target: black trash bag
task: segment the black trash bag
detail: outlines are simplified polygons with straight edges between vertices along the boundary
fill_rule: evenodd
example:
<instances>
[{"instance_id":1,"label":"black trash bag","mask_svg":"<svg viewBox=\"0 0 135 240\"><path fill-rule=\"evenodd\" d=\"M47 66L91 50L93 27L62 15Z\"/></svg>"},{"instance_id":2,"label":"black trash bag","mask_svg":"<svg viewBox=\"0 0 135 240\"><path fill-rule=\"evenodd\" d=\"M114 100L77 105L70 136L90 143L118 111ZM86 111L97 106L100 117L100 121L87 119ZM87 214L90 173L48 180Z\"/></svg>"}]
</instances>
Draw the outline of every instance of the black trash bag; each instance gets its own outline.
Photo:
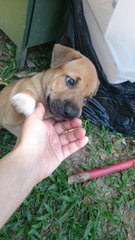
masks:
<instances>
[{"instance_id":1,"label":"black trash bag","mask_svg":"<svg viewBox=\"0 0 135 240\"><path fill-rule=\"evenodd\" d=\"M85 107L83 109L83 114L85 118L90 120L93 123L97 125L102 125L111 130L114 130L121 133L125 136L131 136L135 135L135 83L130 83L129 81L119 84L112 85L107 82L106 76L98 59L92 44L83 11L82 0L68 0L67 9L63 21L61 25L60 30L58 37L57 42L62 44L73 48L79 51L90 59L94 64L97 70L98 75L100 82L100 86L96 96L89 100Z\"/></svg>"}]
</instances>

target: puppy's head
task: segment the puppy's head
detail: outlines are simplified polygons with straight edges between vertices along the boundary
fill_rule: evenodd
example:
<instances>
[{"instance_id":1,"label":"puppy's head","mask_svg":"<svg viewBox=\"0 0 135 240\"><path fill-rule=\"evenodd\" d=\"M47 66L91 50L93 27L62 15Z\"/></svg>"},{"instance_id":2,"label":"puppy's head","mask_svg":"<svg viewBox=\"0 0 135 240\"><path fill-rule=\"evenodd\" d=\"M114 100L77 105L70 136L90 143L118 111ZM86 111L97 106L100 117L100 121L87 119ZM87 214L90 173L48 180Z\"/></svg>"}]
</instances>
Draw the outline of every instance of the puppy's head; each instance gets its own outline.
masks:
<instances>
[{"instance_id":1,"label":"puppy's head","mask_svg":"<svg viewBox=\"0 0 135 240\"><path fill-rule=\"evenodd\" d=\"M47 90L46 99L48 106L50 112L54 119L59 120L65 120L80 116L82 111L82 107L84 106L88 99L95 95L97 91L99 85L99 81L97 75L96 70L93 64L89 59L84 56L79 52L73 49L63 46L59 44L55 44L52 55L51 68L49 75L49 80Z\"/></svg>"}]
</instances>

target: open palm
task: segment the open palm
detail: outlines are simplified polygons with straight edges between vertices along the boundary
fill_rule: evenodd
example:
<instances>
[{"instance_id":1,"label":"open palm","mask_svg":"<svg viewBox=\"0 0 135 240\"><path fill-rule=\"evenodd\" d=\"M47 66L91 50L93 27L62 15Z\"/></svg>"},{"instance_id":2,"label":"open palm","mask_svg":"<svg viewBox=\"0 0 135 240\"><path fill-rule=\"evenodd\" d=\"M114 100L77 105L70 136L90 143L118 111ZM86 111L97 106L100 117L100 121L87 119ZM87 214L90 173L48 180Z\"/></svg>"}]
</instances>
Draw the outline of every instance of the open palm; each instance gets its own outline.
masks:
<instances>
[{"instance_id":1,"label":"open palm","mask_svg":"<svg viewBox=\"0 0 135 240\"><path fill-rule=\"evenodd\" d=\"M81 120L76 118L68 121L56 122L49 120L43 120L44 112L44 108L42 104L38 104L38 105L35 111L31 116L26 119L23 125L19 139L20 144L27 153L28 161L33 161L33 165L35 166L36 170L36 175L38 175L38 181L40 181L44 178L50 175L59 165L63 160L82 147L86 144L88 139L85 135L85 130L81 126Z\"/></svg>"}]
</instances>

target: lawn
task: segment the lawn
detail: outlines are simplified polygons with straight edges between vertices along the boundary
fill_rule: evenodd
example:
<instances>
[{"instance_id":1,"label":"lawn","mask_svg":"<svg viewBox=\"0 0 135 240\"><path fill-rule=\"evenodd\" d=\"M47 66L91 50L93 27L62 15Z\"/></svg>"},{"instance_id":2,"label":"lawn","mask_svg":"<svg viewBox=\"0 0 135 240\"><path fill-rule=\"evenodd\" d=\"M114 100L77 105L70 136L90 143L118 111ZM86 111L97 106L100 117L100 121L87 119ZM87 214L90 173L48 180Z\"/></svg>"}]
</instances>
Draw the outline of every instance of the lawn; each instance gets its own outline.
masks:
<instances>
[{"instance_id":1,"label":"lawn","mask_svg":"<svg viewBox=\"0 0 135 240\"><path fill-rule=\"evenodd\" d=\"M89 138L89 142L86 147L74 154L64 162L61 165L51 176L44 180L35 187L23 203L10 219L0 232L0 240L16 239L19 240L105 240L135 240L135 168L103 177L91 181L86 184L80 184L69 185L67 180L70 175L84 169L91 169L135 157L135 137L125 138L121 134L114 132L110 132L103 127L99 127L95 126L85 119L83 119L83 123ZM52 45L47 45L34 48L29 52L26 66L22 69L18 68L15 61L15 46L0 32L0 81L9 82L16 78L16 73L24 71L39 71L48 68L51 55ZM0 130L0 158L12 150L16 140L12 135L5 130Z\"/></svg>"}]
</instances>

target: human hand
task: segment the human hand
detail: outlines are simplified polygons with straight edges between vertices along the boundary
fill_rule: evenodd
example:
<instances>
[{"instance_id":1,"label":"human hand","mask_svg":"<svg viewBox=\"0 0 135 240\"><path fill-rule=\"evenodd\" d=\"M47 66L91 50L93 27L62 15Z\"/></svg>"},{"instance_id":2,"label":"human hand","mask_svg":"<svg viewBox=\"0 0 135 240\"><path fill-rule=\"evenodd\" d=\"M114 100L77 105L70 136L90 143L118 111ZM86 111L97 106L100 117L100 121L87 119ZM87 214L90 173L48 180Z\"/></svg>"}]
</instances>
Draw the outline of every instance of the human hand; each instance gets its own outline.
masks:
<instances>
[{"instance_id":1,"label":"human hand","mask_svg":"<svg viewBox=\"0 0 135 240\"><path fill-rule=\"evenodd\" d=\"M85 135L85 130L81 126L81 120L76 118L68 121L56 122L49 120L43 120L45 110L43 106L40 102L33 114L26 119L22 127L20 135L18 139L18 143L16 148L19 148L19 151L23 154L26 161L32 172L33 176L35 180L35 184L39 182L43 179L50 175L59 165L62 161L76 151L83 147L87 143L88 139Z\"/></svg>"}]
</instances>

